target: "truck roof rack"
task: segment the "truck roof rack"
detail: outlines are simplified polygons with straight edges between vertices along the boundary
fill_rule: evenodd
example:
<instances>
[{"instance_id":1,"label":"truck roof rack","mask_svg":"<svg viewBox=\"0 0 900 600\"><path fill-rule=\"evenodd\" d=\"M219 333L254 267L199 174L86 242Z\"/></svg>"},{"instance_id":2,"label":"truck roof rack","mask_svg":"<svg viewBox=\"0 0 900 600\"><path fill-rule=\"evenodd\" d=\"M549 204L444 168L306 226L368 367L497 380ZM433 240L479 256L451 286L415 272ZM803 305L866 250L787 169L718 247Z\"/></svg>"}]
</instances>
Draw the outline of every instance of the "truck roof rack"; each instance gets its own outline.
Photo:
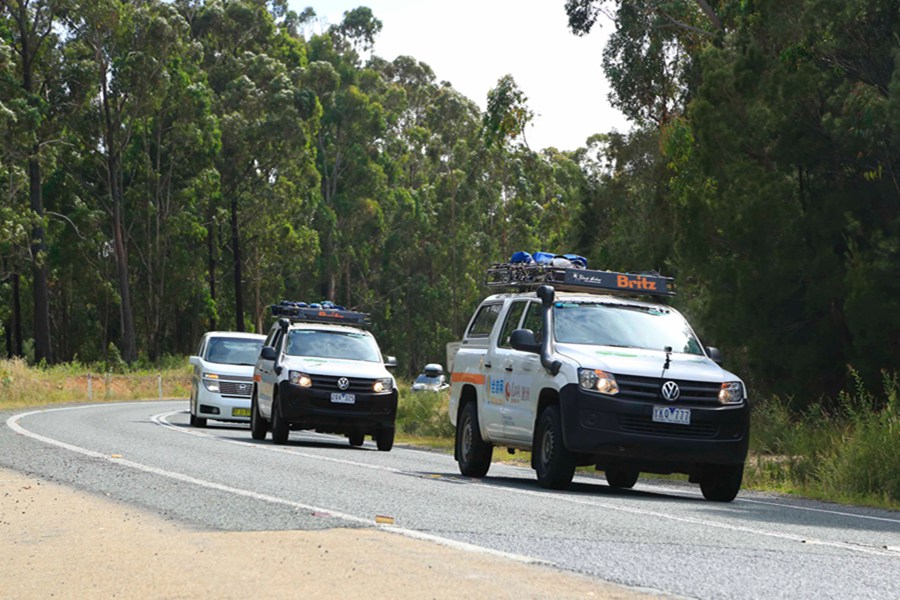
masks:
<instances>
[{"instance_id":1,"label":"truck roof rack","mask_svg":"<svg viewBox=\"0 0 900 600\"><path fill-rule=\"evenodd\" d=\"M552 285L556 290L589 293L603 292L612 294L671 296L675 295L674 278L663 276L656 272L627 273L593 270L569 267L556 267L544 264L506 263L498 263L491 266L487 271L486 285L490 287L514 289L521 291L537 288L542 285Z\"/></svg>"},{"instance_id":2,"label":"truck roof rack","mask_svg":"<svg viewBox=\"0 0 900 600\"><path fill-rule=\"evenodd\" d=\"M369 314L345 309L330 302L314 303L295 302L283 300L279 303L271 305L271 312L273 317L282 317L287 318L294 323L302 322L340 324L358 326L369 326L371 323Z\"/></svg>"}]
</instances>

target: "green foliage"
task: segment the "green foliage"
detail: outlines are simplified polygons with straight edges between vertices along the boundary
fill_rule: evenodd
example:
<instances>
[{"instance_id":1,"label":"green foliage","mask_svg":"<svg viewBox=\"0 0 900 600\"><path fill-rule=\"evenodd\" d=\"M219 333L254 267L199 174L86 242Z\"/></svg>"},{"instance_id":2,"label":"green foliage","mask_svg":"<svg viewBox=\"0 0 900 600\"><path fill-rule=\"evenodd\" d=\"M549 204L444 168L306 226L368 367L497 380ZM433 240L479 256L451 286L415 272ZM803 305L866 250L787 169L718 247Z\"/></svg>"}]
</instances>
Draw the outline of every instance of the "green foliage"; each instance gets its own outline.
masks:
<instances>
[{"instance_id":1,"label":"green foliage","mask_svg":"<svg viewBox=\"0 0 900 600\"><path fill-rule=\"evenodd\" d=\"M454 429L449 420L448 413L449 396L447 392L412 392L406 384L400 387L400 397L398 401L397 426L400 433L411 436L430 438L452 438L454 434Z\"/></svg>"}]
</instances>

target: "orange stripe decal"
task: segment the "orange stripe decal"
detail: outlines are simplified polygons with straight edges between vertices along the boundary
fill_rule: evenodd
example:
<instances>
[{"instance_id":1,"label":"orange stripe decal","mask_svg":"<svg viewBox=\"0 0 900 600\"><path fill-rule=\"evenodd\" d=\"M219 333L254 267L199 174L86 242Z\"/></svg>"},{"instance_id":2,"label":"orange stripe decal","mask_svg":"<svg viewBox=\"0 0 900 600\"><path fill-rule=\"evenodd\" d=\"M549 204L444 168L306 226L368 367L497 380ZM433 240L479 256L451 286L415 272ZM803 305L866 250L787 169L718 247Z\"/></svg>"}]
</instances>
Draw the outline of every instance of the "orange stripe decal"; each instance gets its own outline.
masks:
<instances>
[{"instance_id":1,"label":"orange stripe decal","mask_svg":"<svg viewBox=\"0 0 900 600\"><path fill-rule=\"evenodd\" d=\"M485 378L483 374L457 372L451 374L451 383L461 383L484 384Z\"/></svg>"}]
</instances>

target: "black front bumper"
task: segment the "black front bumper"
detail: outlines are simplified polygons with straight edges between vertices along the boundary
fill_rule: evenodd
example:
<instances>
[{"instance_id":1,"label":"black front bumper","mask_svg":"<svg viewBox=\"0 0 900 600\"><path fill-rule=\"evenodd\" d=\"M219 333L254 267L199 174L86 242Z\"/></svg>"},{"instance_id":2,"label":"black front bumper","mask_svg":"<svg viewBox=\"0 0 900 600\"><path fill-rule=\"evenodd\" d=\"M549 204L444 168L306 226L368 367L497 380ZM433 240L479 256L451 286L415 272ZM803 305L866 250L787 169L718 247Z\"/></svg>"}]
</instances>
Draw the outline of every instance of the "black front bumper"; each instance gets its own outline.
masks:
<instances>
[{"instance_id":1,"label":"black front bumper","mask_svg":"<svg viewBox=\"0 0 900 600\"><path fill-rule=\"evenodd\" d=\"M584 391L574 383L561 388L560 397L565 447L582 456L582 462L596 463L600 469L616 466L628 466L642 471L664 473L678 472L691 473L708 464L729 465L743 464L747 455L749 432L749 407L745 404L739 407L712 405L702 407L686 406L691 409L691 425L657 423L652 420L653 406L669 404L663 401L653 402L626 400Z\"/></svg>"},{"instance_id":2,"label":"black front bumper","mask_svg":"<svg viewBox=\"0 0 900 600\"><path fill-rule=\"evenodd\" d=\"M287 381L283 381L278 384L278 404L281 418L286 421L291 429L303 429L314 430L324 433L336 433L340 434L359 433L366 435L375 435L380 431L394 428L397 409L397 390L381 394L369 393L355 393L355 402L351 404L335 403L331 401L332 391L313 388L302 388Z\"/></svg>"}]
</instances>

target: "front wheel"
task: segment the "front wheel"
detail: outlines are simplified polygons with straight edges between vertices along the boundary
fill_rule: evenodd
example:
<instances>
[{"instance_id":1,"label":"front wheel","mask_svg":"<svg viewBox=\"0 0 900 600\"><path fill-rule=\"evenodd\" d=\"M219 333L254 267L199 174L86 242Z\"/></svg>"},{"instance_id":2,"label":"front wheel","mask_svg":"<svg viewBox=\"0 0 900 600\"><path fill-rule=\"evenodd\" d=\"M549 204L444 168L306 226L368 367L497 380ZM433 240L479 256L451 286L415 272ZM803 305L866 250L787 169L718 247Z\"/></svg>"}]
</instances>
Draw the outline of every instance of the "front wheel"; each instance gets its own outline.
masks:
<instances>
[{"instance_id":1,"label":"front wheel","mask_svg":"<svg viewBox=\"0 0 900 600\"><path fill-rule=\"evenodd\" d=\"M251 421L250 426L252 439L257 440L264 440L266 436L268 428L268 424L262 417L259 412L257 393L254 391L251 401Z\"/></svg>"},{"instance_id":2,"label":"front wheel","mask_svg":"<svg viewBox=\"0 0 900 600\"><path fill-rule=\"evenodd\" d=\"M380 451L386 452L391 450L394 442L395 430L392 426L391 428L385 428L378 431L376 441L377 449Z\"/></svg>"},{"instance_id":3,"label":"front wheel","mask_svg":"<svg viewBox=\"0 0 900 600\"><path fill-rule=\"evenodd\" d=\"M470 477L481 478L485 476L490 468L493 451L493 446L481 437L476 403L470 401L464 407L457 422L456 437L456 452L457 460L461 474Z\"/></svg>"},{"instance_id":4,"label":"front wheel","mask_svg":"<svg viewBox=\"0 0 900 600\"><path fill-rule=\"evenodd\" d=\"M271 423L272 439L274 444L282 445L287 442L289 431L288 423L284 420L280 414L280 406L279 399L275 396L272 406Z\"/></svg>"},{"instance_id":5,"label":"front wheel","mask_svg":"<svg viewBox=\"0 0 900 600\"><path fill-rule=\"evenodd\" d=\"M561 419L559 407L554 404L544 409L539 418L534 444L535 466L538 481L541 487L551 489L565 489L571 482L574 476L576 464L574 456L570 450L564 446Z\"/></svg>"},{"instance_id":6,"label":"front wheel","mask_svg":"<svg viewBox=\"0 0 900 600\"><path fill-rule=\"evenodd\" d=\"M352 433L348 435L349 443L351 446L356 447L362 446L364 442L364 434L360 433Z\"/></svg>"},{"instance_id":7,"label":"front wheel","mask_svg":"<svg viewBox=\"0 0 900 600\"><path fill-rule=\"evenodd\" d=\"M636 469L620 468L615 468L613 469L606 470L605 475L608 485L615 488L622 488L626 489L631 488L635 485L639 477L639 473Z\"/></svg>"},{"instance_id":8,"label":"front wheel","mask_svg":"<svg viewBox=\"0 0 900 600\"><path fill-rule=\"evenodd\" d=\"M190 424L194 427L203 428L207 427L207 418L196 417L193 413L190 416Z\"/></svg>"},{"instance_id":9,"label":"front wheel","mask_svg":"<svg viewBox=\"0 0 900 600\"><path fill-rule=\"evenodd\" d=\"M704 498L711 501L724 502L731 502L739 492L741 486L744 464L738 465L708 465L701 479L700 485Z\"/></svg>"}]
</instances>

